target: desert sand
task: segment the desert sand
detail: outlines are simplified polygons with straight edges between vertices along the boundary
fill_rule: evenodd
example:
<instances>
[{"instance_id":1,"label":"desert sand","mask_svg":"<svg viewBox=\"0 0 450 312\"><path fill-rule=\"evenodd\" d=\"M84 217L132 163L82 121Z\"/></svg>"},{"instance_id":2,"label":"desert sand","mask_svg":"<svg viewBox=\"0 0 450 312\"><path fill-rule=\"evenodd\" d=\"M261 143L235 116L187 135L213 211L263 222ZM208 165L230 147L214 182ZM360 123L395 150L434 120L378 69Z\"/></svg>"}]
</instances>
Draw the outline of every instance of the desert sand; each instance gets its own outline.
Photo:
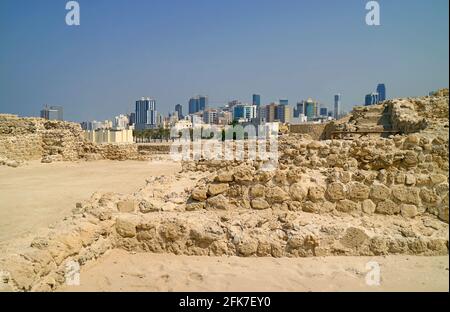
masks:
<instances>
[{"instance_id":1,"label":"desert sand","mask_svg":"<svg viewBox=\"0 0 450 312\"><path fill-rule=\"evenodd\" d=\"M42 164L38 161L32 161L18 168L12 168L0 165L0 246L11 240L30 234L34 234L41 229L46 228L70 215L76 203L87 199L95 192L107 192L130 193L136 191L145 184L146 179L153 176L168 175L175 173L180 169L180 165L170 161L119 161L102 160L93 162L57 162L49 164Z\"/></svg>"},{"instance_id":2,"label":"desert sand","mask_svg":"<svg viewBox=\"0 0 450 312\"><path fill-rule=\"evenodd\" d=\"M97 261L82 267L79 286L63 286L60 291L180 291L270 291L341 291L430 291L449 292L449 256L436 257L398 256L376 257L330 257L308 258L262 258L175 256L167 254L131 253L121 250L112 250ZM367 286L366 281L366 264L372 261L378 262L381 270L380 286Z\"/></svg>"}]
</instances>

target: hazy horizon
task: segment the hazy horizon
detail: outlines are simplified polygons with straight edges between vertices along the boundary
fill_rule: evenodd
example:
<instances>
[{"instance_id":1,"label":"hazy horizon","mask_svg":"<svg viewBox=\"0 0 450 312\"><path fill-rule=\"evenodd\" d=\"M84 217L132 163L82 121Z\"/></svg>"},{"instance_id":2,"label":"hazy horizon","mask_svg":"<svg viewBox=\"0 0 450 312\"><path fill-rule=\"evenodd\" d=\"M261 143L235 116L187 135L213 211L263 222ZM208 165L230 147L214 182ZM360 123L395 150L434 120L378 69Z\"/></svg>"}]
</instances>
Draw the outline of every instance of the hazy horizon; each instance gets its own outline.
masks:
<instances>
[{"instance_id":1,"label":"hazy horizon","mask_svg":"<svg viewBox=\"0 0 450 312\"><path fill-rule=\"evenodd\" d=\"M288 0L236 0L218 1L196 0L185 1L179 0L130 1L120 0L79 0L81 11L81 26L70 27L65 24L65 0L1 0L0 5L0 113L11 113L23 116L37 116L44 105L59 105L64 107L64 118L71 121L102 120L133 110L135 101L143 96L154 97L157 102L157 110L165 115L180 103L186 113L189 97L199 94L208 95L211 106L219 106L234 98L249 103L253 93L261 94L262 104L268 104L281 98L287 98L292 106L298 101L311 97L332 109L333 95L341 92L344 110L349 111L352 106L363 104L365 94L374 92L378 83L386 83L388 98L426 95L430 91L449 86L448 0L413 0L381 1L381 26L373 27L365 25L365 0L336 1L332 0L310 1Z\"/></svg>"}]
</instances>

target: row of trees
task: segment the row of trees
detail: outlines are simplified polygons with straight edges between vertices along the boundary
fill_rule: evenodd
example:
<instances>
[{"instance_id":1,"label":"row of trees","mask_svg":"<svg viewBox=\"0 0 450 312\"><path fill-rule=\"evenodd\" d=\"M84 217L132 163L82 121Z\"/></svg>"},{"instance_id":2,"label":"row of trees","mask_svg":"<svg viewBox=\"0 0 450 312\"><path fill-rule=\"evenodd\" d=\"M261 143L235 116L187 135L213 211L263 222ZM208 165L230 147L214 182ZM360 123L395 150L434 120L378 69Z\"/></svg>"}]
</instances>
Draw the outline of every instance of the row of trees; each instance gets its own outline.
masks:
<instances>
[{"instance_id":1,"label":"row of trees","mask_svg":"<svg viewBox=\"0 0 450 312\"><path fill-rule=\"evenodd\" d=\"M133 131L133 135L135 138L137 143L143 143L152 141L157 140L166 140L166 141L170 139L170 129L158 128L156 129L135 130Z\"/></svg>"}]
</instances>

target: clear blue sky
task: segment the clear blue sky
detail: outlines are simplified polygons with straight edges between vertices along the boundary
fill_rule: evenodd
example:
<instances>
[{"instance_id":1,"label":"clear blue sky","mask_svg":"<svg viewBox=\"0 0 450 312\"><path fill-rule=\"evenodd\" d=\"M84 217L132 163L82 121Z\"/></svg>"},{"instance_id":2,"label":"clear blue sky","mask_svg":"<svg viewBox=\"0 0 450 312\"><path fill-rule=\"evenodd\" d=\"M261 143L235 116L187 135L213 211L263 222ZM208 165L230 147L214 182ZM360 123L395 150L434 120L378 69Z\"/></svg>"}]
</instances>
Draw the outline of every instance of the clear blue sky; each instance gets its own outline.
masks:
<instances>
[{"instance_id":1,"label":"clear blue sky","mask_svg":"<svg viewBox=\"0 0 450 312\"><path fill-rule=\"evenodd\" d=\"M198 94L207 94L213 106L234 99L250 102L252 93L261 93L264 104L285 97L293 104L304 98L313 97L331 106L334 93L342 92L344 108L348 111L353 105L362 104L365 94L374 91L378 82L386 83L389 97L425 95L431 90L449 86L449 31L448 0L380 0L382 26L370 27L365 24L365 0L79 0L81 8L81 27L70 27L65 24L65 0L0 0L0 111L27 116L37 115L44 104L65 106L65 119L76 121L110 118L117 114L131 111L137 98L148 95L157 99L157 109L163 113L171 112L177 103L183 104L186 112L188 97Z\"/></svg>"}]
</instances>

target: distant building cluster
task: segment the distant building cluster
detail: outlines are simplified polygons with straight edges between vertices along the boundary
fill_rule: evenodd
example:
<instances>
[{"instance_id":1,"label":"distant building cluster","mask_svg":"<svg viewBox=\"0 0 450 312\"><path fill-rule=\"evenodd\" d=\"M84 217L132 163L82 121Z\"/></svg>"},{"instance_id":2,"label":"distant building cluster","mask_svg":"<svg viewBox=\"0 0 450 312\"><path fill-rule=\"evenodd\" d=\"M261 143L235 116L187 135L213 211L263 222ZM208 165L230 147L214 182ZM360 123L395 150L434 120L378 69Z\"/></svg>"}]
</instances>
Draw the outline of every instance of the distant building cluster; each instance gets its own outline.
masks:
<instances>
[{"instance_id":1,"label":"distant building cluster","mask_svg":"<svg viewBox=\"0 0 450 312\"><path fill-rule=\"evenodd\" d=\"M385 84L380 83L377 87L375 92L370 93L365 96L365 106L369 106L378 104L386 100L386 88Z\"/></svg>"},{"instance_id":2,"label":"distant building cluster","mask_svg":"<svg viewBox=\"0 0 450 312\"><path fill-rule=\"evenodd\" d=\"M338 93L334 95L332 110L331 108L311 98L297 102L295 106L291 106L288 99L284 98L264 105L260 94L252 94L251 103L233 100L219 107L209 107L209 96L201 95L193 96L187 101L188 107L186 115L182 104L176 104L173 111L166 116L161 115L157 110L157 101L150 97L143 97L135 101L135 108L132 113L116 115L112 120L98 121L94 120L82 122L81 126L86 132L86 138L95 142L129 142L131 133L135 130L139 131L164 128L163 129L174 128L178 130L187 129L209 125L226 126L234 123L243 124L253 124L257 125L271 123L295 124L310 123L321 123L341 118L346 114L342 107L342 95ZM368 94L365 99L365 105L373 105L386 100L386 85L379 83L375 92ZM59 106L46 106L41 112L41 117L51 120L63 120L63 108Z\"/></svg>"},{"instance_id":3,"label":"distant building cluster","mask_svg":"<svg viewBox=\"0 0 450 312\"><path fill-rule=\"evenodd\" d=\"M48 107L47 104L40 112L40 117L49 120L57 120L62 121L64 120L63 115L63 107L59 106L52 106Z\"/></svg>"}]
</instances>

